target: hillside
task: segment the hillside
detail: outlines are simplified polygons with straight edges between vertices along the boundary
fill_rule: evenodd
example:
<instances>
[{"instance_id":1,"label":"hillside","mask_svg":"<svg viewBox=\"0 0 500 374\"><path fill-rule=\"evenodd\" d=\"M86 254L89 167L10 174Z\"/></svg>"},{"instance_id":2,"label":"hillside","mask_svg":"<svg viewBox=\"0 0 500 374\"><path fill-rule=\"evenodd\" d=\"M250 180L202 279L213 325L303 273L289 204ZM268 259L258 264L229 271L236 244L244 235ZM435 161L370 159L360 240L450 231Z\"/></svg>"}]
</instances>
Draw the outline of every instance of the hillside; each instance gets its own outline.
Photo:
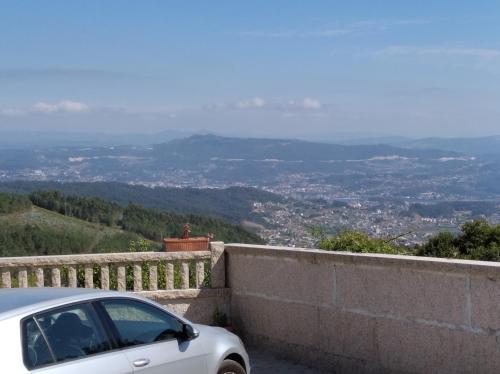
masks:
<instances>
[{"instance_id":1,"label":"hillside","mask_svg":"<svg viewBox=\"0 0 500 374\"><path fill-rule=\"evenodd\" d=\"M27 194L37 191L55 190L67 194L88 197L98 197L125 206L131 202L148 208L162 210L180 214L187 214L204 215L223 219L235 224L248 220L255 220L259 221L259 217L251 213L254 201L265 202L269 201L276 202L284 200L278 195L254 188L238 187L233 187L225 189L168 188L157 187L151 188L143 186L112 182L80 183L69 183L26 181L0 183L0 191L22 194Z\"/></svg>"},{"instance_id":2,"label":"hillside","mask_svg":"<svg viewBox=\"0 0 500 374\"><path fill-rule=\"evenodd\" d=\"M210 159L243 160L249 161L254 160L311 161L340 160L363 160L375 157L394 156L413 158L439 158L451 153L434 149L421 150L401 148L394 146L377 144L373 145L342 145L296 140L249 138L234 138L209 135L195 135L190 137L181 139L175 139L167 143L154 145L154 151L157 158L172 161L189 164Z\"/></svg>"},{"instance_id":3,"label":"hillside","mask_svg":"<svg viewBox=\"0 0 500 374\"><path fill-rule=\"evenodd\" d=\"M500 136L495 136L468 138L427 138L401 141L392 143L396 146L407 147L407 148L423 150L430 149L440 149L449 151L458 152L470 155L500 155Z\"/></svg>"},{"instance_id":4,"label":"hillside","mask_svg":"<svg viewBox=\"0 0 500 374\"><path fill-rule=\"evenodd\" d=\"M427 204L411 204L408 213L413 214L417 214L423 217L430 217L434 218L447 217L451 217L458 212L470 212L472 218L479 218L482 216L489 216L498 212L499 212L498 203L486 201L445 201L447 202L442 202Z\"/></svg>"},{"instance_id":5,"label":"hillside","mask_svg":"<svg viewBox=\"0 0 500 374\"><path fill-rule=\"evenodd\" d=\"M130 241L136 241L144 237L135 233L124 231L118 228L113 228L62 215L36 206L32 206L25 211L6 214L0 214L0 257L8 256L49 255L80 253L89 253L127 251Z\"/></svg>"},{"instance_id":6,"label":"hillside","mask_svg":"<svg viewBox=\"0 0 500 374\"><path fill-rule=\"evenodd\" d=\"M124 251L128 249L130 242L146 238L152 249L159 249L161 237L179 236L184 223L189 222L192 227L192 235L204 235L209 232L213 233L216 240L255 243L263 243L260 237L245 230L240 226L232 225L219 219L195 215L181 215L149 209L130 203L126 208L98 198L87 198L62 194L56 191L34 192L29 197L4 193L0 194L0 256L13 256Z\"/></svg>"}]
</instances>

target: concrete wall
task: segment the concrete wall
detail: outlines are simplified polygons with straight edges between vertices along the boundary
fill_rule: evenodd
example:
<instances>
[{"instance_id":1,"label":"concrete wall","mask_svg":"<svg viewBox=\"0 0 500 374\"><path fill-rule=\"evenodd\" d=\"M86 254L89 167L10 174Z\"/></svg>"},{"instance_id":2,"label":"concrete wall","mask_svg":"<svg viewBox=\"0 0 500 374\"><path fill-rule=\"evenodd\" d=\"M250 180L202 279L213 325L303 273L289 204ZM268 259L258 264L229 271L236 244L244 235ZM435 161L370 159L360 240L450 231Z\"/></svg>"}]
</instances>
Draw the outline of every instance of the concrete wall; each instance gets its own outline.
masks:
<instances>
[{"instance_id":1,"label":"concrete wall","mask_svg":"<svg viewBox=\"0 0 500 374\"><path fill-rule=\"evenodd\" d=\"M500 264L492 263L382 255L367 255L246 245L226 245L227 279L231 292L231 316L233 323L249 345L257 345L290 359L320 367L324 372L359 373L500 373Z\"/></svg>"}]
</instances>

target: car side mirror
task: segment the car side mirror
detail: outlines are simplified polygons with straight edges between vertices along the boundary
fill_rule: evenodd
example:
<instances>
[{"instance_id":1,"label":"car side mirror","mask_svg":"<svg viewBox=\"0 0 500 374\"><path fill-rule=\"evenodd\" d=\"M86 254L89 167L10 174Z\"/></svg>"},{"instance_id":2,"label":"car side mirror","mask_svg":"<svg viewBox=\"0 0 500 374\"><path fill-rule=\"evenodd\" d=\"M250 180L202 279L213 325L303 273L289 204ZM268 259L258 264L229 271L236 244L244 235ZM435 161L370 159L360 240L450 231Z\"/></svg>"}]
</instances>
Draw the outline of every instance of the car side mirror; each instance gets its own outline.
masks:
<instances>
[{"instance_id":1,"label":"car side mirror","mask_svg":"<svg viewBox=\"0 0 500 374\"><path fill-rule=\"evenodd\" d=\"M192 340L198 337L199 335L199 331L195 329L192 325L186 323L184 324L183 325L183 336L185 340Z\"/></svg>"}]
</instances>

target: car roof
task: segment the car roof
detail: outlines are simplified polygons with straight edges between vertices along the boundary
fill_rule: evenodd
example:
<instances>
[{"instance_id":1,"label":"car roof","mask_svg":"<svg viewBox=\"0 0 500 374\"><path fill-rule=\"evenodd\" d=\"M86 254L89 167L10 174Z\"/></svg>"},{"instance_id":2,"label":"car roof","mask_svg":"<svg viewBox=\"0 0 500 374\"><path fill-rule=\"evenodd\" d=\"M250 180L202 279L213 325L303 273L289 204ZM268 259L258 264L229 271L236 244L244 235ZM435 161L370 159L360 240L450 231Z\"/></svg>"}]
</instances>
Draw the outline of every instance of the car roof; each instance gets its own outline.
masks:
<instances>
[{"instance_id":1,"label":"car roof","mask_svg":"<svg viewBox=\"0 0 500 374\"><path fill-rule=\"evenodd\" d=\"M76 288L13 288L9 289L0 289L0 320L8 318L17 315L34 311L48 307L61 305L66 303L70 303L74 301L80 301L100 297L125 295L128 297L133 296L129 294L124 294L114 291L104 291L96 289Z\"/></svg>"}]
</instances>

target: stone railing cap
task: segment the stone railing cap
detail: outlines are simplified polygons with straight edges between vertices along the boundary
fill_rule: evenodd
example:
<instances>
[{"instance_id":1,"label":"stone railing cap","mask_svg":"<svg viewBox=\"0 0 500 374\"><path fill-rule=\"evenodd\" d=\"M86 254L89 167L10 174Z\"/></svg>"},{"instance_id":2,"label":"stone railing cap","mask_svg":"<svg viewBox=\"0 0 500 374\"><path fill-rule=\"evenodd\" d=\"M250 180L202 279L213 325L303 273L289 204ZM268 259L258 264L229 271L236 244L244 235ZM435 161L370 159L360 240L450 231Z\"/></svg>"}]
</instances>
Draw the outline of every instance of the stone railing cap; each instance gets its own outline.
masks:
<instances>
[{"instance_id":1,"label":"stone railing cap","mask_svg":"<svg viewBox=\"0 0 500 374\"><path fill-rule=\"evenodd\" d=\"M439 271L460 272L485 273L500 274L500 262L495 262L427 257L407 255L396 255L346 252L336 251L329 251L318 249L295 248L276 246L254 245L230 243L225 245L225 249L230 253L239 253L249 255L268 256L300 259L314 263L337 262L347 264L361 264L377 266L393 266L420 269L421 270Z\"/></svg>"},{"instance_id":2,"label":"stone railing cap","mask_svg":"<svg viewBox=\"0 0 500 374\"><path fill-rule=\"evenodd\" d=\"M136 252L114 253L92 254L65 255L43 256L13 257L8 257L0 258L0 268L13 267L25 267L48 266L95 264L122 264L151 261L199 260L211 259L211 251L194 251L192 252Z\"/></svg>"}]
</instances>

